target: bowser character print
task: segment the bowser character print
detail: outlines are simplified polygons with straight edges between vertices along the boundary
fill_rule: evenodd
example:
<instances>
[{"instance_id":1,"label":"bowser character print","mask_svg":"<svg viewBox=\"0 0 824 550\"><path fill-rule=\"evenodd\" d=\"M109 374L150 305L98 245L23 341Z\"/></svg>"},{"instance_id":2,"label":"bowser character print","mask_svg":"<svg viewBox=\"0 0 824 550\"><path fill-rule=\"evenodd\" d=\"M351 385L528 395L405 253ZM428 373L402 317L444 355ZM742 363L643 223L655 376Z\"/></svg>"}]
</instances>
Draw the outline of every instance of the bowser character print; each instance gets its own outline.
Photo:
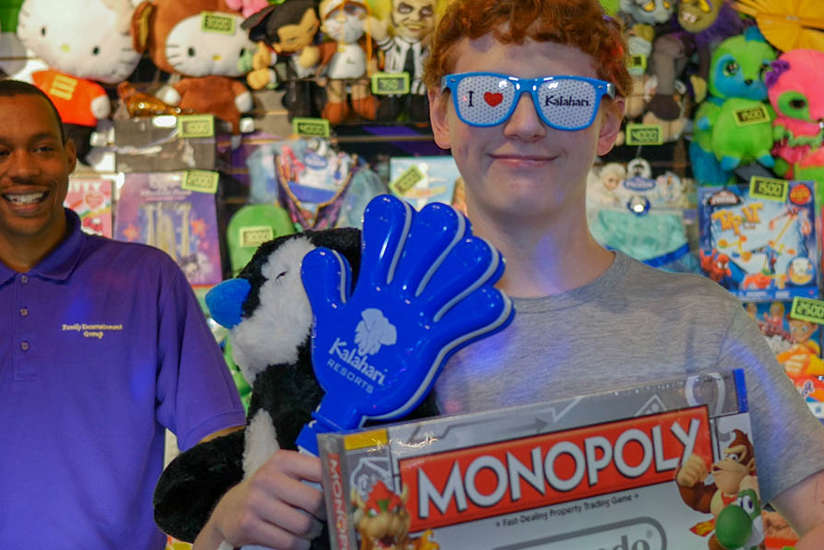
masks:
<instances>
[{"instance_id":1,"label":"bowser character print","mask_svg":"<svg viewBox=\"0 0 824 550\"><path fill-rule=\"evenodd\" d=\"M378 480L372 488L368 500L364 502L356 488L352 490L352 501L355 507L355 525L360 541L360 550L439 550L440 546L435 542L430 540L433 531L427 530L418 538L409 537L411 518L406 506L408 494L405 486L400 496L390 491L383 481Z\"/></svg>"}]
</instances>

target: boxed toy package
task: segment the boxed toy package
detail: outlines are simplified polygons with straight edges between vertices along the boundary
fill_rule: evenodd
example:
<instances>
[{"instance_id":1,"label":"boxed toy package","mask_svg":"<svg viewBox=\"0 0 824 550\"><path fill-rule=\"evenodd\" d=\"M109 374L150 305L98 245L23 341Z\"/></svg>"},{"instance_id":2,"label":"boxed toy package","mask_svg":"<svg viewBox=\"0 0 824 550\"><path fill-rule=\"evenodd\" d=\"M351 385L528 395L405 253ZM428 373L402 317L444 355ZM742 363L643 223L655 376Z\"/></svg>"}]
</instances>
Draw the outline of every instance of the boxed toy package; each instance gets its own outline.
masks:
<instances>
[{"instance_id":1,"label":"boxed toy package","mask_svg":"<svg viewBox=\"0 0 824 550\"><path fill-rule=\"evenodd\" d=\"M745 304L745 309L754 320L765 337L772 351L776 354L776 358L801 394L816 417L824 422L824 360L822 360L821 345L822 332L819 325L805 318L797 318L793 316L792 302L783 302L778 301L756 303L752 302Z\"/></svg>"},{"instance_id":2,"label":"boxed toy package","mask_svg":"<svg viewBox=\"0 0 824 550\"><path fill-rule=\"evenodd\" d=\"M742 184L723 187L699 187L700 259L703 272L743 300L756 301L791 300L795 297L818 298L819 262L818 241L816 234L814 186L812 182L775 180L756 180L749 185Z\"/></svg>"},{"instance_id":3,"label":"boxed toy package","mask_svg":"<svg viewBox=\"0 0 824 550\"><path fill-rule=\"evenodd\" d=\"M589 548L705 550L710 542L733 548L759 548L764 536L743 370L724 374L710 373L677 380L550 402L474 414L448 416L341 434L320 434L319 438L331 542L334 549L374 548L459 549L543 549Z\"/></svg>"},{"instance_id":4,"label":"boxed toy package","mask_svg":"<svg viewBox=\"0 0 824 550\"><path fill-rule=\"evenodd\" d=\"M690 251L687 222L690 213L694 213L694 183L689 178L682 178L670 170L654 176L650 163L643 158L637 157L627 163L611 162L594 167L590 171L587 184L587 215L589 228L594 238L603 246L609 249L618 250L648 265L670 271L687 272L699 272L698 260Z\"/></svg>"},{"instance_id":5,"label":"boxed toy package","mask_svg":"<svg viewBox=\"0 0 824 550\"><path fill-rule=\"evenodd\" d=\"M63 204L77 213L81 220L82 230L87 233L112 238L112 180L105 177L81 177L71 176L66 197Z\"/></svg>"},{"instance_id":6,"label":"boxed toy package","mask_svg":"<svg viewBox=\"0 0 824 550\"><path fill-rule=\"evenodd\" d=\"M181 172L127 174L117 202L115 221L115 239L148 244L164 250L181 267L191 285L215 285L223 279L218 234L215 194L218 182L217 172L195 171Z\"/></svg>"}]
</instances>

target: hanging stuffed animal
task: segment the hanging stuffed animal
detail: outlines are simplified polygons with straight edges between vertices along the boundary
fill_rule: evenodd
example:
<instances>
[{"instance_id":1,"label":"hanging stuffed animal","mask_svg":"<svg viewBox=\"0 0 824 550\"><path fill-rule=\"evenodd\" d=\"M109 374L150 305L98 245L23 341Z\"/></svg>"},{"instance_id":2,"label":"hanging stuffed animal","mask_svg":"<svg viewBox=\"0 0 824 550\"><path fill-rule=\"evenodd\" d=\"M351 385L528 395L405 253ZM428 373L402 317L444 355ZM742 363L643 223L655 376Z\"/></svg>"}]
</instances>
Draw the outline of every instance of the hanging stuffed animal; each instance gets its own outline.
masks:
<instances>
[{"instance_id":1,"label":"hanging stuffed animal","mask_svg":"<svg viewBox=\"0 0 824 550\"><path fill-rule=\"evenodd\" d=\"M323 109L322 116L333 124L339 124L348 118L352 111L362 119L375 120L379 103L370 91L369 75L375 70L375 60L372 55L373 48L372 39L365 31L370 26L367 5L360 0L322 0L319 9L322 32L330 39L320 45L321 54L320 71L325 84L327 95L327 102ZM351 98L351 109L347 98Z\"/></svg>"},{"instance_id":2,"label":"hanging stuffed animal","mask_svg":"<svg viewBox=\"0 0 824 550\"><path fill-rule=\"evenodd\" d=\"M90 150L89 139L99 120L107 118L111 112L111 104L107 92L101 84L116 84L126 79L138 64L141 55L133 48L129 30L129 23L133 8L128 0L69 0L61 3L59 10L51 0L25 0L20 10L17 33L22 43L48 64L49 69L32 73L32 81L51 98L57 108L69 136L74 140L82 160Z\"/></svg>"},{"instance_id":3,"label":"hanging stuffed animal","mask_svg":"<svg viewBox=\"0 0 824 550\"><path fill-rule=\"evenodd\" d=\"M240 62L253 52L254 46L240 27L243 20L239 14L229 9L224 0L155 0L142 2L135 11L132 23L132 30L136 49L147 52L156 66L161 70L182 78L159 92L158 97L166 103L188 111L213 115L231 124L233 133L239 134L241 115L252 110L253 102L251 92L236 78L244 75Z\"/></svg>"},{"instance_id":4,"label":"hanging stuffed animal","mask_svg":"<svg viewBox=\"0 0 824 550\"><path fill-rule=\"evenodd\" d=\"M775 117L773 109L766 103L767 91L763 76L775 57L775 51L764 41L757 28L749 27L744 34L730 38L722 42L713 54L709 79L709 91L711 95L701 104L695 116L694 137L690 147L690 156L694 174L701 184L728 184L735 167L756 161L769 169L775 164L770 151L773 144L772 121Z\"/></svg>"},{"instance_id":5,"label":"hanging stuffed animal","mask_svg":"<svg viewBox=\"0 0 824 550\"><path fill-rule=\"evenodd\" d=\"M776 158L776 173L788 179L810 179L824 183L824 115L824 51L800 49L783 53L773 64L766 76L769 100L778 115L773 124L776 142L773 151Z\"/></svg>"}]
</instances>

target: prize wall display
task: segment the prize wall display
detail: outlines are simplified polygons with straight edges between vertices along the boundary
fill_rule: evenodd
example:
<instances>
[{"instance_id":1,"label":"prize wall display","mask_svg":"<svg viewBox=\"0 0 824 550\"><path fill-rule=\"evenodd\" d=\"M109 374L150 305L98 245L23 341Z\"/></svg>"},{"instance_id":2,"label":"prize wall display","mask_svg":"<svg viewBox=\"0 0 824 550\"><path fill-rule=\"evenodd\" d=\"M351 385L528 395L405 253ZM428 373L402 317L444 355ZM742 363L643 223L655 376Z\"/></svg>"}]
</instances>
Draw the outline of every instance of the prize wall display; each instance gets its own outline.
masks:
<instances>
[{"instance_id":1,"label":"prize wall display","mask_svg":"<svg viewBox=\"0 0 824 550\"><path fill-rule=\"evenodd\" d=\"M80 214L84 232L161 247L179 264L199 296L242 271L262 243L309 230L361 227L364 209L377 195L392 194L418 210L434 202L446 202L465 213L464 183L451 156L433 143L422 71L437 14L449 0L65 0L57 11L52 0L6 0L0 3L0 77L30 81L50 96L78 148L81 165L72 177L65 205ZM601 0L606 13L624 28L632 86L617 146L593 165L587 184L587 219L595 240L658 269L699 274L713 280L738 297L813 413L824 422L822 261L824 161L824 8L818 0L787 2L764 0ZM793 533L776 513L764 509L767 549L792 545ZM232 358L227 330L210 321L247 407L251 388ZM184 546L170 539L170 549Z\"/></svg>"}]
</instances>

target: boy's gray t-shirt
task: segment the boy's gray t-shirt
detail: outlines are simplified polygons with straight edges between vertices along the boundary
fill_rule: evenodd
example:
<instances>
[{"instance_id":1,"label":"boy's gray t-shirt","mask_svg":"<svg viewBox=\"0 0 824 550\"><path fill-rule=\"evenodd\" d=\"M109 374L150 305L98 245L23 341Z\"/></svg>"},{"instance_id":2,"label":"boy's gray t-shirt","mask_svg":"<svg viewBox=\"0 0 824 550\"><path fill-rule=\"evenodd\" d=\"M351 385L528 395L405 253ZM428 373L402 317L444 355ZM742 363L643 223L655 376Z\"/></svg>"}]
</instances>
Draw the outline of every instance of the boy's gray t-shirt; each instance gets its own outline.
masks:
<instances>
[{"instance_id":1,"label":"boy's gray t-shirt","mask_svg":"<svg viewBox=\"0 0 824 550\"><path fill-rule=\"evenodd\" d=\"M735 368L745 368L761 496L767 501L824 467L824 427L814 418L768 347L765 340L736 297L712 281L697 275L675 274L653 269L618 252L612 266L594 282L560 295L537 298L513 298L516 314L512 324L500 333L474 343L454 355L446 365L435 387L441 413L452 414L493 409L602 391L643 383L683 377L703 371L725 371Z\"/></svg>"}]
</instances>

